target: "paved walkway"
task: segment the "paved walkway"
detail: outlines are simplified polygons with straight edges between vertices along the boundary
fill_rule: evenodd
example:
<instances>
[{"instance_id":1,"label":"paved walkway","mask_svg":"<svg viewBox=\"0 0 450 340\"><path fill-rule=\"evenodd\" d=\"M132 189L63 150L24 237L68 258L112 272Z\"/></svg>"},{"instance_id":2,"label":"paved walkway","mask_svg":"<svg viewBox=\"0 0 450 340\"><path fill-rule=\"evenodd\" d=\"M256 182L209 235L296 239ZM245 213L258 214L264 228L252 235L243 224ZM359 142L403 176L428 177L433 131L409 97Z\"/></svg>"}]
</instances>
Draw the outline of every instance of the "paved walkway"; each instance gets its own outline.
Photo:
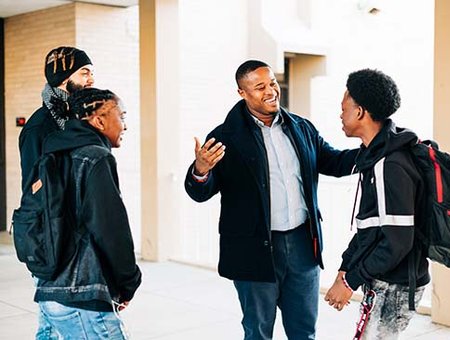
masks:
<instances>
[{"instance_id":1,"label":"paved walkway","mask_svg":"<svg viewBox=\"0 0 450 340\"><path fill-rule=\"evenodd\" d=\"M154 339L167 340L238 340L243 338L240 322L241 315L236 294L230 281L219 277L216 272L170 262L161 263L141 262L140 266L143 272L143 283L131 304L122 314L133 339L140 340ZM32 281L25 267L18 262L11 246L0 244L0 339L33 339L36 326L36 304L32 302L33 290ZM354 302L344 311L338 312L329 307L322 299L320 304L317 340L350 340L353 334L355 321L358 313L358 303ZM434 340L450 340L450 328L433 324L428 316L417 315L401 339ZM274 340L286 340L281 323L277 321Z\"/></svg>"}]
</instances>

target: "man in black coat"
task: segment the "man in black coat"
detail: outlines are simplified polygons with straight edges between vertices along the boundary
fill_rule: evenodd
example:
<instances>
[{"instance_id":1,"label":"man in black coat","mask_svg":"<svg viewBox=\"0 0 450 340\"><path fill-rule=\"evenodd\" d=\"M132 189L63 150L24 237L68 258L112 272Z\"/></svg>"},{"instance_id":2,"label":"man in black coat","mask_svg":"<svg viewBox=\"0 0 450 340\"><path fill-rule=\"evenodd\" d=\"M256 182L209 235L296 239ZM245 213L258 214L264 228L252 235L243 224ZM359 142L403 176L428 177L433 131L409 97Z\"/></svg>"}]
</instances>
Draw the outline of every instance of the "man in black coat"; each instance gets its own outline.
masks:
<instances>
[{"instance_id":1,"label":"man in black coat","mask_svg":"<svg viewBox=\"0 0 450 340\"><path fill-rule=\"evenodd\" d=\"M61 46L50 51L45 58L45 76L47 81L42 92L43 105L33 113L25 125L19 136L19 147L21 160L22 182L22 188L23 188L35 162L42 154L42 145L46 136L55 131L64 129L64 125L67 119L65 115L67 111L66 106L67 99L70 94L85 87L91 87L94 83L92 62L84 51L73 47Z\"/></svg>"},{"instance_id":2,"label":"man in black coat","mask_svg":"<svg viewBox=\"0 0 450 340\"><path fill-rule=\"evenodd\" d=\"M260 61L250 60L242 64L236 72L238 92L243 99L232 108L224 122L209 134L204 145L196 138L195 161L188 169L185 182L185 190L194 201L202 202L221 192L221 209L219 225L220 247L219 274L234 281L242 308L245 339L272 339L277 305L281 310L285 331L289 339L314 339L318 308L319 280L319 266L323 268L321 253L322 241L317 195L318 173L339 176L351 174L357 150L338 151L325 142L310 122L291 113L280 107L280 88L269 65Z\"/></svg>"}]
</instances>

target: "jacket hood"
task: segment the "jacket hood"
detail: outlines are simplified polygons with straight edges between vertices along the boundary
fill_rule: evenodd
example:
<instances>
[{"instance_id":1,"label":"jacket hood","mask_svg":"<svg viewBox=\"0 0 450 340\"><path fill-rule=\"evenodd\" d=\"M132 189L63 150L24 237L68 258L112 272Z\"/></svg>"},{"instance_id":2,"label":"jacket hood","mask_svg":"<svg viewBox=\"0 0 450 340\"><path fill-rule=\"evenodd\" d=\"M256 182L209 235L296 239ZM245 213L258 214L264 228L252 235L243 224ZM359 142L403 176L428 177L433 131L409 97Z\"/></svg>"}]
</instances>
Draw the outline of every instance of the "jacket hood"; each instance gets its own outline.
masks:
<instances>
[{"instance_id":1,"label":"jacket hood","mask_svg":"<svg viewBox=\"0 0 450 340\"><path fill-rule=\"evenodd\" d=\"M359 170L363 170L374 166L374 164L384 157L399 149L411 146L418 142L418 136L412 131L405 128L396 127L394 123L391 119L387 119L382 128L371 142L368 147L362 146L359 154L356 160L356 165Z\"/></svg>"},{"instance_id":2,"label":"jacket hood","mask_svg":"<svg viewBox=\"0 0 450 340\"><path fill-rule=\"evenodd\" d=\"M67 150L70 150L88 145L96 145L105 147L111 150L111 145L107 138L93 127L88 122L80 120L73 119L66 122L65 129L63 130L54 132L47 136L43 143L43 153L49 153Z\"/></svg>"}]
</instances>

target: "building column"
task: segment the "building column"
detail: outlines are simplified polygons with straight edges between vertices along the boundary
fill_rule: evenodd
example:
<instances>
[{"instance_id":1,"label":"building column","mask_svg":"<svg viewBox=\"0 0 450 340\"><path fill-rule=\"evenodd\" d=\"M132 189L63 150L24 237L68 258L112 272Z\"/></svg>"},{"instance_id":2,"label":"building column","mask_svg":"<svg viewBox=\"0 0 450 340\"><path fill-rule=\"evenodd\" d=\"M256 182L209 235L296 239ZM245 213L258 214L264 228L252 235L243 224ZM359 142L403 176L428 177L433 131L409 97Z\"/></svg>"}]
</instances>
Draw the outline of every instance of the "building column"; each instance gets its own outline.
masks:
<instances>
[{"instance_id":1,"label":"building column","mask_svg":"<svg viewBox=\"0 0 450 340\"><path fill-rule=\"evenodd\" d=\"M157 111L156 98L156 0L139 0L140 68L140 90L141 154L141 233L141 251L143 259L150 260L158 260L158 215L157 192L158 183L157 178L157 132L156 115Z\"/></svg>"},{"instance_id":2,"label":"building column","mask_svg":"<svg viewBox=\"0 0 450 340\"><path fill-rule=\"evenodd\" d=\"M140 40L140 78L141 128L141 202L142 220L141 249L142 259L156 261L167 260L170 256L173 243L171 236L180 220L178 210L182 186L178 181L176 175L179 165L179 102L180 98L179 63L179 9L178 0L139 0Z\"/></svg>"},{"instance_id":3,"label":"building column","mask_svg":"<svg viewBox=\"0 0 450 340\"><path fill-rule=\"evenodd\" d=\"M435 0L435 27L434 68L434 139L439 142L440 149L450 152L450 135L448 131L450 124L450 116L448 112L450 105L450 66L450 47L448 38L450 35L450 1L446 0ZM448 312L450 307L450 292L447 285L450 281L450 269L438 264L432 263L433 286L432 309L432 321L449 326L450 326L450 313Z\"/></svg>"}]
</instances>

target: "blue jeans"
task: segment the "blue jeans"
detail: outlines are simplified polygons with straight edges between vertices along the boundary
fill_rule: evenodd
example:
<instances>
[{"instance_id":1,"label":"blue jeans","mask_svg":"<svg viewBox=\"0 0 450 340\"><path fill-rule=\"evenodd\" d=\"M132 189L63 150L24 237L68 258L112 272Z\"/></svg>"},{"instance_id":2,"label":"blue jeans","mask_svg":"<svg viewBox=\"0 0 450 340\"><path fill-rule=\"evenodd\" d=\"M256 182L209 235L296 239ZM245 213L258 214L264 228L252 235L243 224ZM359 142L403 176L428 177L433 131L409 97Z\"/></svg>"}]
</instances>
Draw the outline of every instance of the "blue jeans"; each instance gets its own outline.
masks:
<instances>
[{"instance_id":1,"label":"blue jeans","mask_svg":"<svg viewBox=\"0 0 450 340\"><path fill-rule=\"evenodd\" d=\"M39 308L38 325L38 329L36 334L35 339L39 340L44 339L53 340L57 340L59 339L58 335L52 327L46 320L46 319L43 314L41 308ZM38 285L39 279L36 277L32 275L34 286L37 287Z\"/></svg>"},{"instance_id":2,"label":"blue jeans","mask_svg":"<svg viewBox=\"0 0 450 340\"><path fill-rule=\"evenodd\" d=\"M51 325L46 320L41 310L39 310L38 329L35 338L37 340L41 340L45 339L50 340L58 340L59 338L58 334Z\"/></svg>"},{"instance_id":3,"label":"blue jeans","mask_svg":"<svg viewBox=\"0 0 450 340\"><path fill-rule=\"evenodd\" d=\"M92 339L106 339L121 340L128 339L124 331L122 322L114 312L99 312L69 307L63 305L53 301L39 302L40 316L39 328L36 335L36 340L77 339L91 340Z\"/></svg>"},{"instance_id":4,"label":"blue jeans","mask_svg":"<svg viewBox=\"0 0 450 340\"><path fill-rule=\"evenodd\" d=\"M313 256L312 240L306 227L303 225L295 230L284 233L280 232L272 232L272 240L276 282L234 281L238 294L243 314L242 324L245 332L244 340L265 340L272 339L277 305L281 310L283 326L289 340L298 340L315 339L315 328L318 311L319 285L319 268Z\"/></svg>"}]
</instances>

